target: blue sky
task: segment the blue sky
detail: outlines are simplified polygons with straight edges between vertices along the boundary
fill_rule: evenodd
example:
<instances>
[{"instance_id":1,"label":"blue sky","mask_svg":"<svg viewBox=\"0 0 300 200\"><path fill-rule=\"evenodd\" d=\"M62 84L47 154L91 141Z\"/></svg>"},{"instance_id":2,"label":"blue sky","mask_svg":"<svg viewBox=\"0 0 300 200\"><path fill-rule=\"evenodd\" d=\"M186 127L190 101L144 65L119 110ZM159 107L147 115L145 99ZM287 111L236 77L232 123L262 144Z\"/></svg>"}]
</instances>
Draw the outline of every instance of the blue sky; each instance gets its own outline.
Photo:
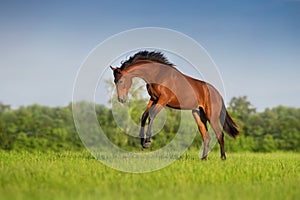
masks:
<instances>
[{"instance_id":1,"label":"blue sky","mask_svg":"<svg viewBox=\"0 0 300 200\"><path fill-rule=\"evenodd\" d=\"M205 48L218 66L223 79L226 91L226 103L234 96L247 95L253 106L261 110L267 107L282 105L300 107L300 87L299 83L300 67L300 1L287 0L259 1L165 1L61 1L0 1L0 102L16 107L36 103L52 106L63 106L71 102L73 86L77 71L83 61L91 50L98 44L110 36L129 29L149 26L169 28L179 31L193 38Z\"/></svg>"}]
</instances>

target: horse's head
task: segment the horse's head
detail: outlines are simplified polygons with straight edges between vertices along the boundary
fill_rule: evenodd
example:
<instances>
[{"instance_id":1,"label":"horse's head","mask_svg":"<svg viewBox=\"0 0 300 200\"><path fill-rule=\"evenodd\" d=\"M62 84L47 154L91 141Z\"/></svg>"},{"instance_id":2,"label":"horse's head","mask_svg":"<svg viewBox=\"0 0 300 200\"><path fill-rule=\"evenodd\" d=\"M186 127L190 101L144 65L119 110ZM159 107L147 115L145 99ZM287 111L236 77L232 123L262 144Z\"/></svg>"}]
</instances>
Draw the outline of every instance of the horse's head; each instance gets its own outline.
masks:
<instances>
[{"instance_id":1,"label":"horse's head","mask_svg":"<svg viewBox=\"0 0 300 200\"><path fill-rule=\"evenodd\" d=\"M110 67L113 71L114 78L114 82L115 84L117 89L118 99L119 102L124 103L126 102L129 91L132 84L132 78L124 73L120 68L116 68Z\"/></svg>"}]
</instances>

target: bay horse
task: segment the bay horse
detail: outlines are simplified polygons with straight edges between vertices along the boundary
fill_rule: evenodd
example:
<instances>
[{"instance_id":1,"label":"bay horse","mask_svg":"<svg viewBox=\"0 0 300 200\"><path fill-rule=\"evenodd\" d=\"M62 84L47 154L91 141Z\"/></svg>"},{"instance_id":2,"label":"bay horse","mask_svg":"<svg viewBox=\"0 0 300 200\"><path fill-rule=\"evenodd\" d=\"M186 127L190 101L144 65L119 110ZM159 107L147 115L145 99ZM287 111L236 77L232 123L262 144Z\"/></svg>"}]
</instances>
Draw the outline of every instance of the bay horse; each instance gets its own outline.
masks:
<instances>
[{"instance_id":1,"label":"bay horse","mask_svg":"<svg viewBox=\"0 0 300 200\"><path fill-rule=\"evenodd\" d=\"M150 97L147 107L141 118L141 127L139 136L141 140L141 144L143 148L149 148L151 144L151 129L154 118L165 106L175 109L186 110L191 110L200 132L204 143L204 147L202 156L202 160L207 159L210 139L207 126L207 122L209 122L217 137L220 147L221 159L225 160L226 158L224 147L224 137L223 130L230 136L234 138L239 134L238 126L229 115L225 107L223 99L219 92L210 84L203 81L192 78L182 73L174 67L161 52L151 51L140 51L121 64L121 67L117 68L110 66L113 72L118 97L118 101L122 103L126 102L128 94L132 84L132 79L136 77L143 79L147 83L146 87ZM145 123L149 117L148 127L145 138L144 130ZM223 127L221 130L220 122Z\"/></svg>"}]
</instances>

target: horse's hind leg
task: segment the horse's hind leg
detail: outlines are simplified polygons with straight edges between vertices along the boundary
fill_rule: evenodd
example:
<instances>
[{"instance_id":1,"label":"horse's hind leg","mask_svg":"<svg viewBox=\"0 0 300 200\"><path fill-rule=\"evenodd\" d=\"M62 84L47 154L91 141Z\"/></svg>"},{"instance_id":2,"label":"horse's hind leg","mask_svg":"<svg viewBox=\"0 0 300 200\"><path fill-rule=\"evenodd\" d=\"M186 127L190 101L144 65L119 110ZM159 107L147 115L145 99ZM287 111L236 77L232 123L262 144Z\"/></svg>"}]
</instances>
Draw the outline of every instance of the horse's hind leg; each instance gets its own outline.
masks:
<instances>
[{"instance_id":1,"label":"horse's hind leg","mask_svg":"<svg viewBox=\"0 0 300 200\"><path fill-rule=\"evenodd\" d=\"M217 119L212 119L210 122L211 126L213 129L217 137L220 147L221 159L223 160L227 159L226 158L224 147L224 135L222 131L221 130L219 122L219 121L218 117Z\"/></svg>"},{"instance_id":2,"label":"horse's hind leg","mask_svg":"<svg viewBox=\"0 0 300 200\"><path fill-rule=\"evenodd\" d=\"M202 137L204 143L204 147L202 157L201 159L204 160L207 158L209 146L210 140L210 138L206 124L207 120L205 116L205 114L201 108L200 111L196 110L193 110L192 113L196 122L198 126L199 131Z\"/></svg>"}]
</instances>

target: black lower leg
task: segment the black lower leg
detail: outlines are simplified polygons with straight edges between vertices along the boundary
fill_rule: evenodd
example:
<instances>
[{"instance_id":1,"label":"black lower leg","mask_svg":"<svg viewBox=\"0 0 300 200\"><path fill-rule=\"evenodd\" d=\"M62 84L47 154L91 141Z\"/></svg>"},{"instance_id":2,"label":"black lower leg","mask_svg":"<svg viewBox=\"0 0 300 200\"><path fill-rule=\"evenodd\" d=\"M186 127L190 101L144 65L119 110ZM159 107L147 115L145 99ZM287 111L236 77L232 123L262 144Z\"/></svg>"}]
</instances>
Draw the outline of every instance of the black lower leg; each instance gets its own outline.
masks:
<instances>
[{"instance_id":1,"label":"black lower leg","mask_svg":"<svg viewBox=\"0 0 300 200\"><path fill-rule=\"evenodd\" d=\"M204 139L204 147L203 154L201 159L204 160L206 160L208 153L209 148L210 138L209 133L207 132Z\"/></svg>"},{"instance_id":2,"label":"black lower leg","mask_svg":"<svg viewBox=\"0 0 300 200\"><path fill-rule=\"evenodd\" d=\"M222 160L226 160L226 158L224 146L224 135L222 132L221 137L219 140L220 148L221 158Z\"/></svg>"},{"instance_id":3,"label":"black lower leg","mask_svg":"<svg viewBox=\"0 0 300 200\"><path fill-rule=\"evenodd\" d=\"M145 125L147 119L149 115L148 114L148 110L146 110L143 114L141 120L141 128L139 136L141 141L141 145L143 146L145 142L145 137L144 133Z\"/></svg>"},{"instance_id":4,"label":"black lower leg","mask_svg":"<svg viewBox=\"0 0 300 200\"><path fill-rule=\"evenodd\" d=\"M146 134L146 138L144 143L143 146L145 148L150 148L151 144L151 139L150 141L151 135L152 120L153 121L150 117L149 119L149 121L148 128Z\"/></svg>"}]
</instances>

